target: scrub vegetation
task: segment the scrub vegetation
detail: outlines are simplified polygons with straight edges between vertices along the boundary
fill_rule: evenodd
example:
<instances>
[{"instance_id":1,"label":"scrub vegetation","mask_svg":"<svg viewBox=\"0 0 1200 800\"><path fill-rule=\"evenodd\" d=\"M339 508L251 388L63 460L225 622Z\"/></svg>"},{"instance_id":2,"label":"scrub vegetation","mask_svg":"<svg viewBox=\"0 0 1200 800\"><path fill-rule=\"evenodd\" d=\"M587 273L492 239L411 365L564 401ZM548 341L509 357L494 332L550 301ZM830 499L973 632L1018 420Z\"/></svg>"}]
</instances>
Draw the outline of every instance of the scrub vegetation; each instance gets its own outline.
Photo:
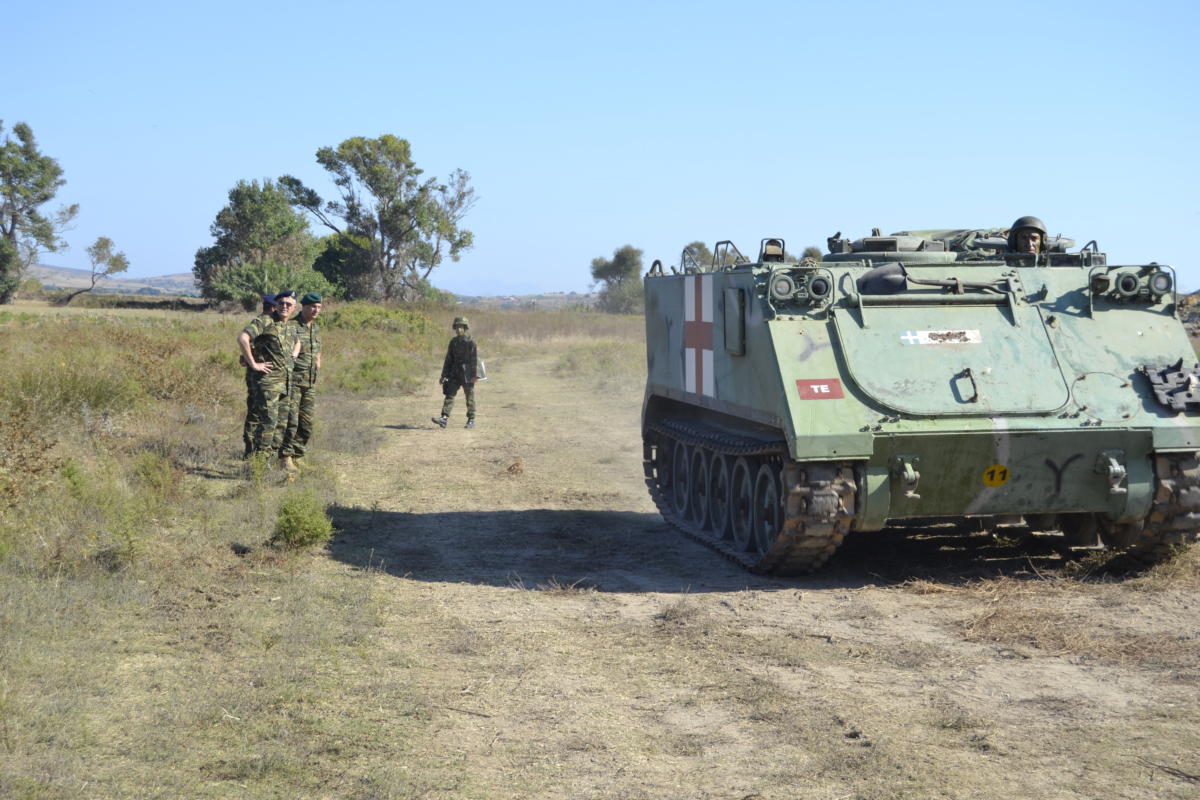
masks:
<instances>
[{"instance_id":1,"label":"scrub vegetation","mask_svg":"<svg viewBox=\"0 0 1200 800\"><path fill-rule=\"evenodd\" d=\"M665 527L643 487L638 419L643 327L640 317L578 312L473 311L468 315L490 377L480 388L480 429L464 432L461 406L445 432L427 422L441 402L436 383L455 308L336 305L328 310L314 446L298 478L238 457L245 391L233 341L248 315L21 305L0 314L0 620L0 796L8 798L748 798L1188 798L1200 788L1200 547L1149 570L1126 571L1103 555L1070 562L1044 541L912 532L852 536L825 572L783 581L751 576Z\"/></svg>"}]
</instances>

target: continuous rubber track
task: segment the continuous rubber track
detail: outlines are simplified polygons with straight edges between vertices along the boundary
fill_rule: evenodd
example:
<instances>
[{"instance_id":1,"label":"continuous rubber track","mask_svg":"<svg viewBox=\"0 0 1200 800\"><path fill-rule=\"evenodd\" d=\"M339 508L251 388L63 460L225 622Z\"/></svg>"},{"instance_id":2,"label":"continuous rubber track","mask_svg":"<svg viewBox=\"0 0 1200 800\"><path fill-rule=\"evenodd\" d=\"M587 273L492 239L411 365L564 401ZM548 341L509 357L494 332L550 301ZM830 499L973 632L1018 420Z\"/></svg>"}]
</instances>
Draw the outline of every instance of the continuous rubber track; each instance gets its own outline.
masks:
<instances>
[{"instance_id":1,"label":"continuous rubber track","mask_svg":"<svg viewBox=\"0 0 1200 800\"><path fill-rule=\"evenodd\" d=\"M1120 526L1122 540L1113 543L1129 547L1132 553L1148 560L1157 561L1169 555L1173 547L1196 539L1200 528L1200 461L1194 453L1159 454L1155 458L1156 490L1151 511L1141 526Z\"/></svg>"},{"instance_id":2,"label":"continuous rubber track","mask_svg":"<svg viewBox=\"0 0 1200 800\"><path fill-rule=\"evenodd\" d=\"M759 574L788 575L808 573L824 564L840 545L855 519L857 483L852 463L818 462L799 463L789 459L784 441L759 439L732 435L699 423L670 419L654 422L647 427L644 445L644 468L647 487L659 511L670 525L751 571ZM732 535L716 535L710 514L697 521L692 514L680 514L664 490L658 471L662 451L679 444L702 449L709 464L715 455L731 459L746 458L758 468L766 464L777 481L773 509L764 509L759 513L772 516L770 544L755 546L755 540L767 538L751 535L748 547L737 547ZM734 516L736 502L730 497L725 516ZM753 501L760 499L752 488Z\"/></svg>"}]
</instances>

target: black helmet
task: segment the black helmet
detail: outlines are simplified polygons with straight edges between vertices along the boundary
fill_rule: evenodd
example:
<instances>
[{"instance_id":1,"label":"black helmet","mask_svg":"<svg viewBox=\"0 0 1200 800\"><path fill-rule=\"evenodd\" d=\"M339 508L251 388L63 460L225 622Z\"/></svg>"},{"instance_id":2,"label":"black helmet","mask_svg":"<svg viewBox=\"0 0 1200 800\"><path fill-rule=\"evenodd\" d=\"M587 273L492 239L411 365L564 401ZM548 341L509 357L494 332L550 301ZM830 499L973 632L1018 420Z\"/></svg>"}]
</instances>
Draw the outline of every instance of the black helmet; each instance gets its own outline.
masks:
<instances>
[{"instance_id":1,"label":"black helmet","mask_svg":"<svg viewBox=\"0 0 1200 800\"><path fill-rule=\"evenodd\" d=\"M1044 247L1048 235L1044 224L1039 218L1027 215L1019 218L1011 225L1008 238L1008 246L1011 251L1016 248L1016 235L1019 230L1034 230L1040 233L1042 238L1042 246Z\"/></svg>"}]
</instances>

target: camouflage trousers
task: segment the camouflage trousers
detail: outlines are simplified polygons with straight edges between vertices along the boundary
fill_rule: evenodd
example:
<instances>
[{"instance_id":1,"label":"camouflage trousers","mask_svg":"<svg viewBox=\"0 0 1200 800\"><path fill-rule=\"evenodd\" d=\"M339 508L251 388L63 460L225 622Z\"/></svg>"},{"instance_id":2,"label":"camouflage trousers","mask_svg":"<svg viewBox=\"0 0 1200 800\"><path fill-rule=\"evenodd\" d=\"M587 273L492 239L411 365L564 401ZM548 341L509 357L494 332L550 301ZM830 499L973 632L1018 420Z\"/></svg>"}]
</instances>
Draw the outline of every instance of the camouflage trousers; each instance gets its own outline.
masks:
<instances>
[{"instance_id":1,"label":"camouflage trousers","mask_svg":"<svg viewBox=\"0 0 1200 800\"><path fill-rule=\"evenodd\" d=\"M256 378L252 380L252 408L248 414L252 419L252 429L249 446L252 453L263 452L273 453L278 450L282 434L278 429L281 415L286 419L287 414L288 382L286 378L280 379L266 379Z\"/></svg>"},{"instance_id":2,"label":"camouflage trousers","mask_svg":"<svg viewBox=\"0 0 1200 800\"><path fill-rule=\"evenodd\" d=\"M252 370L246 369L245 381L247 393L246 404L246 414L243 427L243 440L246 456L250 455L253 451L253 439L255 423L255 390Z\"/></svg>"},{"instance_id":3,"label":"camouflage trousers","mask_svg":"<svg viewBox=\"0 0 1200 800\"><path fill-rule=\"evenodd\" d=\"M474 419L476 415L476 405L474 393L475 387L473 383L467 383L451 380L443 384L443 392L445 397L441 413L441 417L449 417L455 403L455 396L460 386L463 390L467 406L467 419Z\"/></svg>"},{"instance_id":4,"label":"camouflage trousers","mask_svg":"<svg viewBox=\"0 0 1200 800\"><path fill-rule=\"evenodd\" d=\"M287 414L281 414L279 424L281 432L279 451L280 456L302 457L313 430L316 393L316 387L309 385L297 385L294 381L287 397Z\"/></svg>"}]
</instances>

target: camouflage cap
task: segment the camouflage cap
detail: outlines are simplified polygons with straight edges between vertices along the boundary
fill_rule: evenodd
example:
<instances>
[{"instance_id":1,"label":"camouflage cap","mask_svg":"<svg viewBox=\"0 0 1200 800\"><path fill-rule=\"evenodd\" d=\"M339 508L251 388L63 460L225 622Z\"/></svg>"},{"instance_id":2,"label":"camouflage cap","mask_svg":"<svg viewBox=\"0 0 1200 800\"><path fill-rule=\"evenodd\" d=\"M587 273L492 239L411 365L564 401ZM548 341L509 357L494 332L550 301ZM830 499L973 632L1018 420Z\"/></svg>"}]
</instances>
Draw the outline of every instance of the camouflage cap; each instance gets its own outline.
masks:
<instances>
[{"instance_id":1,"label":"camouflage cap","mask_svg":"<svg viewBox=\"0 0 1200 800\"><path fill-rule=\"evenodd\" d=\"M461 327L465 329L469 329L468 318L459 316L461 317L455 317L452 324L452 328L456 328Z\"/></svg>"}]
</instances>

